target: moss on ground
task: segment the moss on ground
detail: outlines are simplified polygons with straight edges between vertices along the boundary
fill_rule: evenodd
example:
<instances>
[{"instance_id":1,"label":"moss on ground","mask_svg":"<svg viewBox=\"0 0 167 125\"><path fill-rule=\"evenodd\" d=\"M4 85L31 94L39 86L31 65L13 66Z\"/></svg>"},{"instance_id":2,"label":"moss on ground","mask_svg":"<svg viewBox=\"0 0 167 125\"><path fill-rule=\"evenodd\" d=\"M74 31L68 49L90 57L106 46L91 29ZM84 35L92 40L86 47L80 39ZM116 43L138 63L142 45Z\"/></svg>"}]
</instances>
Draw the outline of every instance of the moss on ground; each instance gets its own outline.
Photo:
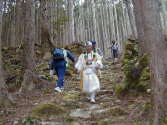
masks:
<instances>
[{"instance_id":1,"label":"moss on ground","mask_svg":"<svg viewBox=\"0 0 167 125\"><path fill-rule=\"evenodd\" d=\"M77 102L79 102L80 98L80 92L76 91L70 91L66 93L67 94L62 97L62 101L66 107L71 109L72 108L77 108L79 106Z\"/></svg>"},{"instance_id":2,"label":"moss on ground","mask_svg":"<svg viewBox=\"0 0 167 125\"><path fill-rule=\"evenodd\" d=\"M167 125L167 116L165 116L163 120L161 125Z\"/></svg>"},{"instance_id":3,"label":"moss on ground","mask_svg":"<svg viewBox=\"0 0 167 125\"><path fill-rule=\"evenodd\" d=\"M24 118L22 122L22 125L40 125L41 123L40 124L40 119L38 117L34 116L28 116Z\"/></svg>"},{"instance_id":4,"label":"moss on ground","mask_svg":"<svg viewBox=\"0 0 167 125\"><path fill-rule=\"evenodd\" d=\"M45 104L41 104L37 106L35 106L32 110L34 116L39 116L40 117L47 116L58 115L64 113L65 113L65 109L61 106L56 104L51 103L47 103Z\"/></svg>"},{"instance_id":5,"label":"moss on ground","mask_svg":"<svg viewBox=\"0 0 167 125\"><path fill-rule=\"evenodd\" d=\"M0 120L0 125L5 125L5 123L4 122Z\"/></svg>"},{"instance_id":6,"label":"moss on ground","mask_svg":"<svg viewBox=\"0 0 167 125\"><path fill-rule=\"evenodd\" d=\"M108 115L117 116L126 115L127 113L128 112L124 112L126 111L119 107L113 107L106 112Z\"/></svg>"}]
</instances>

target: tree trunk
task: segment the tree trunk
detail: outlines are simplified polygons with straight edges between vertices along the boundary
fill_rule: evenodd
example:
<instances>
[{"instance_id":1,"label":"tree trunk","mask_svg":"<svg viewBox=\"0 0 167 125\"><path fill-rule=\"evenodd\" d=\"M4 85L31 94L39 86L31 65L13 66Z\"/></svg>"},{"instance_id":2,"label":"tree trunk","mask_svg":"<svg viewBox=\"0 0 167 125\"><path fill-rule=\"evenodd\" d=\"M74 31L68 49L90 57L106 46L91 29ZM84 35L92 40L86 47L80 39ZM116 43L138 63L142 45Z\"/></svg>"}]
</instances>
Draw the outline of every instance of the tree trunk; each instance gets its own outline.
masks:
<instances>
[{"instance_id":1,"label":"tree trunk","mask_svg":"<svg viewBox=\"0 0 167 125\"><path fill-rule=\"evenodd\" d=\"M0 3L0 107L2 107L11 106L12 102L13 102L10 96L9 95L8 90L7 92L7 87L5 83L3 75L2 60L2 50L1 52L2 48L2 42L1 38L2 28L2 15L3 15L2 11L1 11L3 6L1 5L3 5L3 1L1 0Z\"/></svg>"},{"instance_id":2,"label":"tree trunk","mask_svg":"<svg viewBox=\"0 0 167 125\"><path fill-rule=\"evenodd\" d=\"M133 37L137 38L136 37L135 23L133 22L135 22L133 16L134 18L132 9L130 5L131 5L131 0L125 0L125 4L127 9L127 13L130 23L130 29L131 27Z\"/></svg>"},{"instance_id":3,"label":"tree trunk","mask_svg":"<svg viewBox=\"0 0 167 125\"><path fill-rule=\"evenodd\" d=\"M24 16L25 14L24 21L24 27L25 31L24 31L23 48L23 63L25 70L24 78L20 92L21 91L23 91L28 89L29 87L27 86L33 86L33 80L31 74L28 74L28 72L32 72L34 71L35 63L34 59L35 57L34 47L35 43L35 23L34 18L35 16L33 11L35 11L33 0L26 0L26 2L24 4ZM34 87L30 88L33 89L33 88Z\"/></svg>"},{"instance_id":4,"label":"tree trunk","mask_svg":"<svg viewBox=\"0 0 167 125\"><path fill-rule=\"evenodd\" d=\"M40 17L41 25L41 42L43 47L44 47L48 46L45 44L48 44L50 49L52 50L55 46L56 48L56 45L53 41L53 37L51 35L51 30L49 28L49 20L47 10L48 9L47 4L47 0L40 0L40 8L41 16L40 14L41 18Z\"/></svg>"},{"instance_id":5,"label":"tree trunk","mask_svg":"<svg viewBox=\"0 0 167 125\"><path fill-rule=\"evenodd\" d=\"M159 5L159 1L155 0L143 0L142 7L143 5L143 10L144 24L143 22L144 27L144 31L145 43L147 43L147 45L150 45L151 59L151 75L153 86L152 86L154 90L153 92L154 100L154 114L153 125L161 125L167 112L166 105L167 107L167 99L166 101L167 93L167 49L167 44L164 38L163 34L160 20Z\"/></svg>"},{"instance_id":6,"label":"tree trunk","mask_svg":"<svg viewBox=\"0 0 167 125\"><path fill-rule=\"evenodd\" d=\"M161 5L160 3L161 7L162 19L162 21L163 29L166 34L167 30L167 28L166 30L167 26L167 21L166 23L167 19L166 8L165 1L163 0L161 0Z\"/></svg>"},{"instance_id":7,"label":"tree trunk","mask_svg":"<svg viewBox=\"0 0 167 125\"><path fill-rule=\"evenodd\" d=\"M68 29L69 27L68 33L68 37L69 43L71 43L75 41L75 37L74 24L74 0L68 0L68 13L69 21L69 25Z\"/></svg>"},{"instance_id":8,"label":"tree trunk","mask_svg":"<svg viewBox=\"0 0 167 125\"><path fill-rule=\"evenodd\" d=\"M22 12L22 6L21 8L22 3L21 0L16 0L16 31L15 35L18 36L16 38L16 42L18 46L22 41L23 33L23 28L20 26L23 26L19 24L23 24L23 21L21 20L23 15Z\"/></svg>"},{"instance_id":9,"label":"tree trunk","mask_svg":"<svg viewBox=\"0 0 167 125\"><path fill-rule=\"evenodd\" d=\"M144 35L145 37L144 33L143 22L144 21L143 14L144 11L142 7L143 7L142 4L142 0L131 0L133 1L134 9L135 19L136 23L137 33L139 45L139 49L140 55L141 55L146 52L147 52L147 45L148 44L144 43Z\"/></svg>"}]
</instances>

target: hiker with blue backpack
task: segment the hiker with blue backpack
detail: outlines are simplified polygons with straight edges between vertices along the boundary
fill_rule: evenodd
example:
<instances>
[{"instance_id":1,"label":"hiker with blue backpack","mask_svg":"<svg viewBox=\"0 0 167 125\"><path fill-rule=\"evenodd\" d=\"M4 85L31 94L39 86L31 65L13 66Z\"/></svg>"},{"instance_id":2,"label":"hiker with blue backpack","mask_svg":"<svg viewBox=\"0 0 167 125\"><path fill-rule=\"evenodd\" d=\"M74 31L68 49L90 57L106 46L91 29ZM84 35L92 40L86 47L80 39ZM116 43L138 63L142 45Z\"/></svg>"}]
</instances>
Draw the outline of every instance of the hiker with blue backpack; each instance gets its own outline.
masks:
<instances>
[{"instance_id":1,"label":"hiker with blue backpack","mask_svg":"<svg viewBox=\"0 0 167 125\"><path fill-rule=\"evenodd\" d=\"M58 78L56 88L54 90L58 92L62 92L64 89L64 80L66 69L68 65L68 57L73 63L75 62L75 58L70 51L66 50L62 48L55 48L52 53L53 56L52 57L50 64L50 75L52 78L54 74L54 70L56 73Z\"/></svg>"}]
</instances>

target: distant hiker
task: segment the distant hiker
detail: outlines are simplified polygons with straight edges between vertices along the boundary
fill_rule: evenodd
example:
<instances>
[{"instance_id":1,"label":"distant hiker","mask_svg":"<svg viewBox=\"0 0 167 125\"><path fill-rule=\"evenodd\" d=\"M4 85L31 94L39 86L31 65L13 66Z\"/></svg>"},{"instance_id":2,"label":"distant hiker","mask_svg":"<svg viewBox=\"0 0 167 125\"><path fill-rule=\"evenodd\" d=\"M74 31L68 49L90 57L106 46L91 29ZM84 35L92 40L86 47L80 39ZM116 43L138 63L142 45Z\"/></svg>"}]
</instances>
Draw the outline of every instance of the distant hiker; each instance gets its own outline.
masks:
<instances>
[{"instance_id":1,"label":"distant hiker","mask_svg":"<svg viewBox=\"0 0 167 125\"><path fill-rule=\"evenodd\" d=\"M108 48L111 48L111 52L113 56L113 64L115 64L117 62L118 58L118 43L114 40L113 39L111 47Z\"/></svg>"},{"instance_id":2,"label":"distant hiker","mask_svg":"<svg viewBox=\"0 0 167 125\"><path fill-rule=\"evenodd\" d=\"M53 77L54 73L55 70L58 78L57 84L55 90L55 91L60 92L62 92L64 88L64 78L66 70L66 68L68 65L68 58L73 62L75 62L75 58L74 57L70 52L70 51L60 48L55 48L53 51L52 56L53 54L50 64L50 76Z\"/></svg>"},{"instance_id":3,"label":"distant hiker","mask_svg":"<svg viewBox=\"0 0 167 125\"><path fill-rule=\"evenodd\" d=\"M96 92L100 90L100 83L98 78L96 74L97 70L102 68L103 67L101 59L101 57L98 53L93 51L92 47L92 43L89 41L87 42L86 43L86 52L85 52L79 56L79 58L75 66L75 68L79 71L77 72L81 73L81 81L80 86L83 92L89 93L90 95L90 101L93 103L95 103L95 100Z\"/></svg>"}]
</instances>

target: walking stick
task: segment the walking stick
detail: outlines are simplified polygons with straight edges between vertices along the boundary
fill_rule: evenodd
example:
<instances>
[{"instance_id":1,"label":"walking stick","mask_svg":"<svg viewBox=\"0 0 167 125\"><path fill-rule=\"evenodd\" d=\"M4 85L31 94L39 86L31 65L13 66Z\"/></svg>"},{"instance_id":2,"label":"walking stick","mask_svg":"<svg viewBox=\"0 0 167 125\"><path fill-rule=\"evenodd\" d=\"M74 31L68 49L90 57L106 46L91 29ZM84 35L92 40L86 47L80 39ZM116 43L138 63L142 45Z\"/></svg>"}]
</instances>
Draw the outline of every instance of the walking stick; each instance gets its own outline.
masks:
<instances>
[{"instance_id":1,"label":"walking stick","mask_svg":"<svg viewBox=\"0 0 167 125\"><path fill-rule=\"evenodd\" d=\"M83 71L81 71L80 74L81 77L80 82L80 88L82 92L83 89Z\"/></svg>"}]
</instances>

